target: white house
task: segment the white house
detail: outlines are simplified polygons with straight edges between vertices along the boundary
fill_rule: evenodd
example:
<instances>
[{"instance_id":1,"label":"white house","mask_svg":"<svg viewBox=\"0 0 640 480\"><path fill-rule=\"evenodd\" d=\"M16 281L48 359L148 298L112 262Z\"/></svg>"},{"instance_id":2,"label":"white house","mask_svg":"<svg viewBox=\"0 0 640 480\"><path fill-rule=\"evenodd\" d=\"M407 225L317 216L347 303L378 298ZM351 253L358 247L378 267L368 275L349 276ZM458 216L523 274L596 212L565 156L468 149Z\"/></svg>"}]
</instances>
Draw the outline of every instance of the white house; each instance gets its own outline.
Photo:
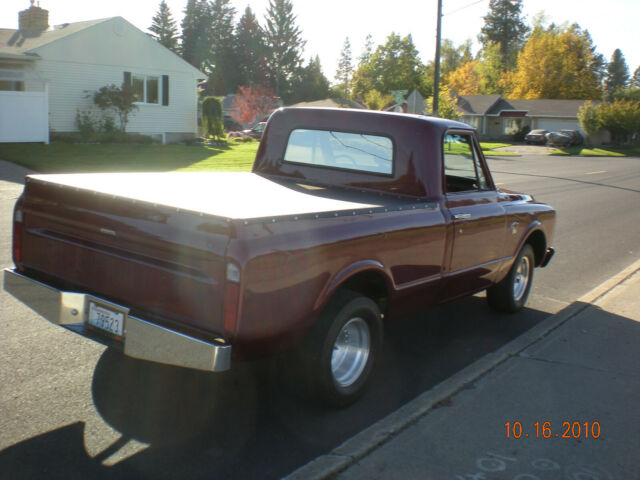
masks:
<instances>
[{"instance_id":1,"label":"white house","mask_svg":"<svg viewBox=\"0 0 640 480\"><path fill-rule=\"evenodd\" d=\"M137 93L139 108L131 114L126 131L155 136L167 144L198 135L197 118L197 83L207 76L121 17L58 25L52 28L48 28L48 11L33 5L30 8L19 13L19 29L0 29L0 142L48 142L49 132L64 133L77 131L76 122L77 112L91 107L92 101L86 94L106 85L129 82Z\"/></svg>"}]
</instances>

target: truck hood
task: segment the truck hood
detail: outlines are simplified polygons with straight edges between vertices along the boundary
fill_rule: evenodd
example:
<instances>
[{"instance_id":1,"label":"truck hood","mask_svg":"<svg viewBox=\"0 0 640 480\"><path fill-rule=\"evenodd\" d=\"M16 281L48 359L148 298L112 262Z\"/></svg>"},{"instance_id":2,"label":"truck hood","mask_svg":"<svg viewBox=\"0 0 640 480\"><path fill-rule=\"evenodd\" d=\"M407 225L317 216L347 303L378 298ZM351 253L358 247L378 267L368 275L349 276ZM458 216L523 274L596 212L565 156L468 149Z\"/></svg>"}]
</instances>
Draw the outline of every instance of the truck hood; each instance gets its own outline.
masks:
<instances>
[{"instance_id":1,"label":"truck hood","mask_svg":"<svg viewBox=\"0 0 640 480\"><path fill-rule=\"evenodd\" d=\"M113 196L231 219L247 219L316 213L381 207L382 202L372 202L373 196L368 194L361 197L346 196L342 199L330 198L324 194L324 188L294 184L283 184L253 173L241 172L172 172L168 173L119 173L31 175L27 178L33 181L57 184L61 186Z\"/></svg>"}]
</instances>

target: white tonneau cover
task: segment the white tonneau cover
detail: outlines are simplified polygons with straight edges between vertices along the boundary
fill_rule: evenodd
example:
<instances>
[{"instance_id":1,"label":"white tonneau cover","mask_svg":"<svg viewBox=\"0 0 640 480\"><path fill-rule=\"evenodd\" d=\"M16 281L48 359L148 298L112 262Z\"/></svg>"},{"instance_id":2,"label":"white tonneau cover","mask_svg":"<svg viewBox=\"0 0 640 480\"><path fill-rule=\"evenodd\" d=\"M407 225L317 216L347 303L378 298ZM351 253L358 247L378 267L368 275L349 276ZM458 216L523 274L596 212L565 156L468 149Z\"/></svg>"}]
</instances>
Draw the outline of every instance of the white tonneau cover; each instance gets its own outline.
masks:
<instances>
[{"instance_id":1,"label":"white tonneau cover","mask_svg":"<svg viewBox=\"0 0 640 480\"><path fill-rule=\"evenodd\" d=\"M169 172L167 173L119 173L30 175L29 178L39 182L51 183L154 204L233 219L248 219L374 208L383 206L382 199L374 203L340 200L321 195L323 189L307 188L301 186L295 189L252 173L244 172ZM363 199L372 200L372 195L365 195Z\"/></svg>"}]
</instances>

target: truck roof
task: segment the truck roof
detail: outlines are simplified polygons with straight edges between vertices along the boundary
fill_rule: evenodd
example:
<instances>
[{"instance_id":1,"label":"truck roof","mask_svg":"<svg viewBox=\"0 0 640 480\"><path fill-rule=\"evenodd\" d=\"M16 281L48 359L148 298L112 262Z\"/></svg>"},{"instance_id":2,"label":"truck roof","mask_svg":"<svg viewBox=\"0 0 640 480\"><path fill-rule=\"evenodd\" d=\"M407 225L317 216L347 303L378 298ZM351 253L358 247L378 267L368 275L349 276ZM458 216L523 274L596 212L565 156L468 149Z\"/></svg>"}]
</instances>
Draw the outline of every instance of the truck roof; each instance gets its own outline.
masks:
<instances>
[{"instance_id":1,"label":"truck roof","mask_svg":"<svg viewBox=\"0 0 640 480\"><path fill-rule=\"evenodd\" d=\"M473 131L472 127L456 121L419 115L352 109L306 107L302 108L282 108L274 112L269 120L252 171L263 175L317 182L326 185L369 190L424 199L436 199L441 191L441 167L442 143L447 130ZM390 174L384 175L374 172L340 169L317 164L302 164L286 161L284 157L293 134L303 130L317 130L331 133L356 134L370 138L377 136L390 138L393 145L392 162L393 168Z\"/></svg>"}]
</instances>

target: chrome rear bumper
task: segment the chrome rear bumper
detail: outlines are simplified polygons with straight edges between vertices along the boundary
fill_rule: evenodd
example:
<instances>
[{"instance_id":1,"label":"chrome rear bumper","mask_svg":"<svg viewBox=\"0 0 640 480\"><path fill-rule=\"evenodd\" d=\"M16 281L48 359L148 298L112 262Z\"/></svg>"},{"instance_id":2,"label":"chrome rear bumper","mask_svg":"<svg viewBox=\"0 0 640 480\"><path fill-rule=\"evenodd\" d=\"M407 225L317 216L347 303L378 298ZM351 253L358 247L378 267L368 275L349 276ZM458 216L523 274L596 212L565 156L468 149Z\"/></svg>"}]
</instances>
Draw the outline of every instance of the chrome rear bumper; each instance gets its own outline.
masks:
<instances>
[{"instance_id":1,"label":"chrome rear bumper","mask_svg":"<svg viewBox=\"0 0 640 480\"><path fill-rule=\"evenodd\" d=\"M129 309L97 297L81 293L62 291L27 277L11 269L4 269L4 289L9 293L52 323L62 326L95 341L95 336L90 334L87 325L89 300L94 300L107 305L112 305L116 309L127 313L124 325L124 353L131 357L161 363L208 371L224 371L230 368L232 347L221 339L211 343L206 342L157 325L128 314Z\"/></svg>"}]
</instances>

